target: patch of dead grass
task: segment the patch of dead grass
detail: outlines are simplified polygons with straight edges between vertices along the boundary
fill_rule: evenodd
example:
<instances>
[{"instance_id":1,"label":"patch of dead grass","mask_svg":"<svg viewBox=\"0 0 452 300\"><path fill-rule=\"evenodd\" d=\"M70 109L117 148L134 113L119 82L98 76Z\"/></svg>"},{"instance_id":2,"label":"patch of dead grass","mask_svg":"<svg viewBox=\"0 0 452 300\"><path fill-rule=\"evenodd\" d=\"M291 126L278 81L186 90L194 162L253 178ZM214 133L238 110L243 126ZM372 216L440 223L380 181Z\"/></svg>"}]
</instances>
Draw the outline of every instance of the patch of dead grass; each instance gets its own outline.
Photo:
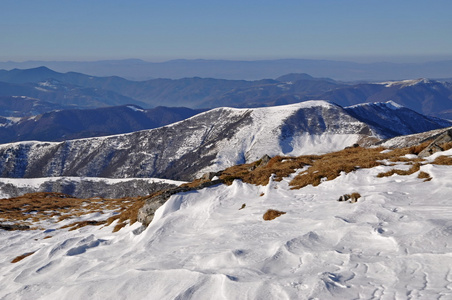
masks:
<instances>
[{"instance_id":1,"label":"patch of dead grass","mask_svg":"<svg viewBox=\"0 0 452 300\"><path fill-rule=\"evenodd\" d=\"M410 175L420 170L421 163L416 163L412 165L409 170L407 170L393 169L389 171L380 173L376 176L380 178L385 177L389 177L395 174L403 176Z\"/></svg>"},{"instance_id":2,"label":"patch of dead grass","mask_svg":"<svg viewBox=\"0 0 452 300\"><path fill-rule=\"evenodd\" d=\"M286 214L286 212L276 210L272 209L268 209L264 215L263 214L263 219L266 221L272 220L284 214Z\"/></svg>"},{"instance_id":3,"label":"patch of dead grass","mask_svg":"<svg viewBox=\"0 0 452 300\"><path fill-rule=\"evenodd\" d=\"M138 197L133 198L129 197L117 199L111 199L95 198L83 199L75 198L69 195L58 193L32 193L13 198L0 200L0 219L19 225L15 230L21 230L21 228L36 229L25 227L33 223L54 218L56 223L64 220L76 218L85 215L95 213L101 214L105 211L112 211L118 214L112 217L119 218L121 222L127 219L131 222L136 222L136 213L134 216L134 211L138 211L139 207L130 213L130 208L137 205L141 207L143 203L137 203L141 199ZM70 223L62 227L74 230L89 225L111 224L111 218L105 221L95 221L89 220Z\"/></svg>"},{"instance_id":4,"label":"patch of dead grass","mask_svg":"<svg viewBox=\"0 0 452 300\"><path fill-rule=\"evenodd\" d=\"M23 254L18 256L11 261L11 263L16 263L31 255L35 253L35 250L34 252L30 252L26 253Z\"/></svg>"},{"instance_id":5,"label":"patch of dead grass","mask_svg":"<svg viewBox=\"0 0 452 300\"><path fill-rule=\"evenodd\" d=\"M432 180L432 178L429 173L422 171L420 171L417 177L417 178L422 179L424 179L424 182Z\"/></svg>"},{"instance_id":6,"label":"patch of dead grass","mask_svg":"<svg viewBox=\"0 0 452 300\"><path fill-rule=\"evenodd\" d=\"M247 164L238 165L225 169L219 177L227 184L232 184L234 179L240 179L244 182L257 185L264 185L268 184L270 176L274 174L274 181L280 181L284 178L295 172L295 170L311 164L313 163L313 159L318 157L316 156L306 156L294 157L274 156L266 165L260 166L256 162Z\"/></svg>"},{"instance_id":7,"label":"patch of dead grass","mask_svg":"<svg viewBox=\"0 0 452 300\"><path fill-rule=\"evenodd\" d=\"M432 164L441 165L452 165L452 157L448 156L438 156L432 163Z\"/></svg>"},{"instance_id":8,"label":"patch of dead grass","mask_svg":"<svg viewBox=\"0 0 452 300\"><path fill-rule=\"evenodd\" d=\"M381 147L375 148L367 148L355 147L336 152L323 155L314 160L311 166L308 170L297 175L290 183L293 189L298 189L310 185L317 186L323 181L336 179L342 172L349 173L361 169L375 167L381 165L383 160L398 161L402 158L401 156L408 154L411 150L407 148L401 149L396 149L389 152L383 153L381 152L385 149ZM405 158L408 161L414 161Z\"/></svg>"},{"instance_id":9,"label":"patch of dead grass","mask_svg":"<svg viewBox=\"0 0 452 300\"><path fill-rule=\"evenodd\" d=\"M349 173L361 169L375 167L383 164L382 161L391 162L401 162L413 164L417 167L423 160L420 158L412 158L403 157L407 154L417 154L427 146L430 142L426 142L420 145L406 148L394 149L385 153L380 153L385 149L381 147L375 148L365 148L359 147L347 148L343 150L323 155L308 155L296 157L292 157L276 156L270 159L267 165L261 166L259 161L252 163L233 166L223 171L219 178L226 184L232 184L233 180L239 179L244 182L259 185L267 185L270 177L273 173L275 181L280 181L284 178L292 174L298 169L309 166L307 170L294 177L289 185L294 189L298 189L310 185L317 186L323 181L336 179L342 172ZM392 174L401 174L407 171L394 170ZM415 172L410 168L411 172ZM192 184L200 184L196 182Z\"/></svg>"}]
</instances>

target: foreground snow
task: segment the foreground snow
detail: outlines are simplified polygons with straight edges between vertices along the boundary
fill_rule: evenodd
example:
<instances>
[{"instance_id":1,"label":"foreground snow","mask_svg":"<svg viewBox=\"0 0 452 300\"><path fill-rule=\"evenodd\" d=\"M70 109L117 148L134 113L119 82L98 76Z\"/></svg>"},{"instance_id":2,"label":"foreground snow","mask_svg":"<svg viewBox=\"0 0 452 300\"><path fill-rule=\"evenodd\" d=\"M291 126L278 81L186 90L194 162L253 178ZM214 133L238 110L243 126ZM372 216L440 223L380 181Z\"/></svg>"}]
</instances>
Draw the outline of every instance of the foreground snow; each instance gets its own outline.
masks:
<instances>
[{"instance_id":1,"label":"foreground snow","mask_svg":"<svg viewBox=\"0 0 452 300\"><path fill-rule=\"evenodd\" d=\"M62 224L47 224L48 231L0 232L0 299L11 299L248 299L452 299L452 198L451 166L424 165L421 170L429 173L433 179L427 182L417 178L417 173L407 176L375 177L378 173L392 168L382 166L371 169L360 170L323 183L316 187L309 186L299 190L289 190L288 179L281 182L272 181L266 186L255 186L236 181L230 186L221 185L194 192L175 195L157 211L154 221L145 231L138 235L132 233L140 224L135 224L116 233L111 233L112 228L86 227L74 231L52 230ZM362 196L356 204L336 202L339 195L358 191ZM268 208L285 211L285 214L271 221L263 221L262 216ZM33 251L37 252L15 264L9 262L18 255Z\"/></svg>"}]
</instances>

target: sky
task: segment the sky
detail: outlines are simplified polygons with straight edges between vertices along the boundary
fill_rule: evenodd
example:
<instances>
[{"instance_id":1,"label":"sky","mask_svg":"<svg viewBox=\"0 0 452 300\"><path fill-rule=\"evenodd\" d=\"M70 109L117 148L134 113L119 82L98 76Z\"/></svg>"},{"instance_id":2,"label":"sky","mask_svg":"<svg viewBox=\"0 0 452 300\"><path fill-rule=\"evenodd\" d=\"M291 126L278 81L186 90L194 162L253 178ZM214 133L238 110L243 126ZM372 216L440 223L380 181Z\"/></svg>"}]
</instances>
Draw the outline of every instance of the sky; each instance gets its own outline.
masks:
<instances>
[{"instance_id":1,"label":"sky","mask_svg":"<svg viewBox=\"0 0 452 300\"><path fill-rule=\"evenodd\" d=\"M339 59L357 61L373 60L386 61L421 59L452 59L452 1L448 0L297 0L224 1L210 0L164 0L81 0L75 1L57 0L1 0L0 5L0 61L55 60L70 60L81 61L137 58L154 62L175 59L215 59L248 60L290 58Z\"/></svg>"}]
</instances>

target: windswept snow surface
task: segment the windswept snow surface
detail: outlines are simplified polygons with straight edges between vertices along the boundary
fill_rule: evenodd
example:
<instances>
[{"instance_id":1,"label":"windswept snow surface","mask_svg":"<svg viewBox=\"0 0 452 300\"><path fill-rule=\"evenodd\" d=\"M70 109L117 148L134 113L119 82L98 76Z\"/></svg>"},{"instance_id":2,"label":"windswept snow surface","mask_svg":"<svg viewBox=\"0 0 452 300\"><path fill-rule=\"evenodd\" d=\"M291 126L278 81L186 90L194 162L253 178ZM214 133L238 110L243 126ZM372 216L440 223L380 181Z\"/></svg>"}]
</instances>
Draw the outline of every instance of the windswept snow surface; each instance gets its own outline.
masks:
<instances>
[{"instance_id":1,"label":"windswept snow surface","mask_svg":"<svg viewBox=\"0 0 452 300\"><path fill-rule=\"evenodd\" d=\"M220 185L197 191L174 195L157 211L154 220L145 231L137 235L132 232L139 224L127 227L116 233L111 233L112 227L86 227L73 231L51 230L61 225L49 224L46 230L0 232L0 299L273 299L452 299L452 181L452 166L429 165L420 167L433 178L426 182L417 178L418 172L408 176L375 177L379 173L394 167L382 166L341 175L333 181L326 181L316 187L308 186L299 190L289 190L289 178L279 182L271 181L267 186L254 186L237 180L230 186ZM362 196L356 204L336 201L343 193L359 192ZM287 213L271 221L263 221L262 216L267 209L277 209ZM15 264L10 262L15 256L35 251L32 255ZM452 155L450 149L442 155Z\"/></svg>"}]
</instances>

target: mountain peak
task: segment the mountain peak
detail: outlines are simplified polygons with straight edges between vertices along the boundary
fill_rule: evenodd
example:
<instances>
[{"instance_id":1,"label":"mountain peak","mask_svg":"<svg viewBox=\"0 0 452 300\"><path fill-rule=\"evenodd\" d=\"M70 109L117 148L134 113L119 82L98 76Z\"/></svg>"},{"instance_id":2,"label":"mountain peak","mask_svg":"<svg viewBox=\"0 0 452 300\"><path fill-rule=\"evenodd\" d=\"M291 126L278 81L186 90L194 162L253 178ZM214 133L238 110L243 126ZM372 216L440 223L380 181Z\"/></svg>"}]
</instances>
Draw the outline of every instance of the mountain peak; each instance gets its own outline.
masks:
<instances>
[{"instance_id":1,"label":"mountain peak","mask_svg":"<svg viewBox=\"0 0 452 300\"><path fill-rule=\"evenodd\" d=\"M365 107L369 107L373 106L374 107L387 108L393 110L404 108L405 107L391 100L384 102L374 102L362 103L346 107L349 108L354 108Z\"/></svg>"},{"instance_id":2,"label":"mountain peak","mask_svg":"<svg viewBox=\"0 0 452 300\"><path fill-rule=\"evenodd\" d=\"M20 83L35 82L44 81L50 79L55 79L60 73L54 71L44 66L28 69L14 69L10 71L5 72L0 80L12 83Z\"/></svg>"},{"instance_id":3,"label":"mountain peak","mask_svg":"<svg viewBox=\"0 0 452 300\"><path fill-rule=\"evenodd\" d=\"M290 73L276 78L277 81L284 82L293 82L301 80L311 80L315 79L315 78L308 74L304 73Z\"/></svg>"},{"instance_id":4,"label":"mountain peak","mask_svg":"<svg viewBox=\"0 0 452 300\"><path fill-rule=\"evenodd\" d=\"M410 86L414 86L420 84L430 84L435 82L435 81L425 78L421 78L417 79L411 80L393 81L383 82L381 84L386 86L387 87L398 86L405 87Z\"/></svg>"}]
</instances>

